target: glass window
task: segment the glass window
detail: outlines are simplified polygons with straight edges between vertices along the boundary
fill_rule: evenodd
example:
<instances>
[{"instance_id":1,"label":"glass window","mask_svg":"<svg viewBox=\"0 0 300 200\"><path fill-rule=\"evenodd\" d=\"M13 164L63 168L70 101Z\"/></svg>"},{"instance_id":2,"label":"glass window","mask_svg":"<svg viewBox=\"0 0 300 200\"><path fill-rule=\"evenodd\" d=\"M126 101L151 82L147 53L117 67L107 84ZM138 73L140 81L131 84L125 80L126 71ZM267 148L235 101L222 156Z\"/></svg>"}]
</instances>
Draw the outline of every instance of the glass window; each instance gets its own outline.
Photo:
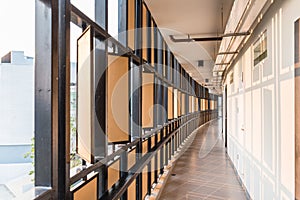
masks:
<instances>
[{"instance_id":1,"label":"glass window","mask_svg":"<svg viewBox=\"0 0 300 200\"><path fill-rule=\"evenodd\" d=\"M127 5L126 7L127 1L125 0L109 0L108 3L108 33L113 37L119 41L125 46L126 46L127 34L126 32L127 28L127 22L126 24L127 16L126 12L127 8Z\"/></svg>"},{"instance_id":2,"label":"glass window","mask_svg":"<svg viewBox=\"0 0 300 200\"><path fill-rule=\"evenodd\" d=\"M72 4L82 12L90 18L90 19L95 20L95 0L71 0L71 4Z\"/></svg>"},{"instance_id":3,"label":"glass window","mask_svg":"<svg viewBox=\"0 0 300 200\"><path fill-rule=\"evenodd\" d=\"M254 66L255 66L267 57L267 39L266 32L264 32L255 43L254 46Z\"/></svg>"}]
</instances>

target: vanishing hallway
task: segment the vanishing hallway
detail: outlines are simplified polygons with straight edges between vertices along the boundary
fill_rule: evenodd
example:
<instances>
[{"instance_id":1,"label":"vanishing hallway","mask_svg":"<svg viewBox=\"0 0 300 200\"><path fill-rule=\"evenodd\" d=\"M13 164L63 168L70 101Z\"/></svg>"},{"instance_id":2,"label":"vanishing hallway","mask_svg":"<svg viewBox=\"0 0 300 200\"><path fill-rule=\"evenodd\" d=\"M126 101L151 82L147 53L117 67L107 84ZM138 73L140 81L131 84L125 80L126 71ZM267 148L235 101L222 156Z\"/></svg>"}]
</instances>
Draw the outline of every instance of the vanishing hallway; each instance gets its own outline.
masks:
<instances>
[{"instance_id":1,"label":"vanishing hallway","mask_svg":"<svg viewBox=\"0 0 300 200\"><path fill-rule=\"evenodd\" d=\"M184 199L188 200L197 199L212 199L219 200L223 199L238 200L247 199L244 191L240 184L228 157L227 157L221 133L222 131L222 123L220 119L219 120L215 120L205 125L198 130L192 143L176 162L172 172L168 179L165 187L162 192L160 199L162 200L169 199L176 199L180 200Z\"/></svg>"}]
</instances>

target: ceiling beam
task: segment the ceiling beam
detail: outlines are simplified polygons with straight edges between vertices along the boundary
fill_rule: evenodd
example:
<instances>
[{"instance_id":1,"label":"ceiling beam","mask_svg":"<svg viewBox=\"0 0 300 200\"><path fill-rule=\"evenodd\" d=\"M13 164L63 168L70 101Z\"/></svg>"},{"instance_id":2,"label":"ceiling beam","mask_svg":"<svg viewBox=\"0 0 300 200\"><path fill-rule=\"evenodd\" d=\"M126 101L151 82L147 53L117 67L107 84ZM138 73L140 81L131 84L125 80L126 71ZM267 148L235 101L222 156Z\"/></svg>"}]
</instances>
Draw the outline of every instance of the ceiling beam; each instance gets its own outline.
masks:
<instances>
[{"instance_id":1,"label":"ceiling beam","mask_svg":"<svg viewBox=\"0 0 300 200\"><path fill-rule=\"evenodd\" d=\"M238 52L239 51L235 51L233 52L219 52L218 55L226 55L237 54Z\"/></svg>"},{"instance_id":2,"label":"ceiling beam","mask_svg":"<svg viewBox=\"0 0 300 200\"><path fill-rule=\"evenodd\" d=\"M243 36L250 35L250 33L249 31L247 32L233 33L229 33L218 36L202 37L190 37L189 33L188 36L188 38L181 39L177 39L173 36L175 35L170 35L170 39L174 42L176 43L181 42L191 42L195 41L195 42L212 41L220 41L224 38L222 37L232 37Z\"/></svg>"}]
</instances>

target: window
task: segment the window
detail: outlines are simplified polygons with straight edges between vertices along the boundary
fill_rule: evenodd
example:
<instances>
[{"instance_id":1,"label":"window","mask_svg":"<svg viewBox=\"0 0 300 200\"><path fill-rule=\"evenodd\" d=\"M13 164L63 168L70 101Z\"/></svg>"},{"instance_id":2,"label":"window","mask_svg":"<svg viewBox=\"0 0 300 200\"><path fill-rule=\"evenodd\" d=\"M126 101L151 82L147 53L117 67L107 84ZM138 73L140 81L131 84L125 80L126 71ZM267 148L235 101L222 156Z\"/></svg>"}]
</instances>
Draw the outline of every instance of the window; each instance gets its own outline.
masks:
<instances>
[{"instance_id":1,"label":"window","mask_svg":"<svg viewBox=\"0 0 300 200\"><path fill-rule=\"evenodd\" d=\"M108 33L113 37L119 41L125 46L126 44L127 37L126 33L127 27L127 16L126 12L127 8L126 6L127 2L124 0L109 0L108 3Z\"/></svg>"},{"instance_id":2,"label":"window","mask_svg":"<svg viewBox=\"0 0 300 200\"><path fill-rule=\"evenodd\" d=\"M267 57L267 40L266 31L265 31L254 44L254 66L255 66Z\"/></svg>"}]
</instances>

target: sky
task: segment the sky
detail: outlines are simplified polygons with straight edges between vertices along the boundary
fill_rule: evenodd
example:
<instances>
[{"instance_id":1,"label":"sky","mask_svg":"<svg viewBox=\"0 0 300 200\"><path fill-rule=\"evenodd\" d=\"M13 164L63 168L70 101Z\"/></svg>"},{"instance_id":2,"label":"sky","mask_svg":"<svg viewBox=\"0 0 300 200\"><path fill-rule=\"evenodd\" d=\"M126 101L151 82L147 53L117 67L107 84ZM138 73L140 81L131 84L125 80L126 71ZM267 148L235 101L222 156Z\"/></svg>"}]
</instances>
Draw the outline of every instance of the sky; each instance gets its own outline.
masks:
<instances>
[{"instance_id":1,"label":"sky","mask_svg":"<svg viewBox=\"0 0 300 200\"><path fill-rule=\"evenodd\" d=\"M0 31L0 58L7 53L12 50L16 50L25 51L25 56L34 56L34 43L35 33L34 28L35 10L34 0L0 0L0 22L1 26Z\"/></svg>"},{"instance_id":2,"label":"sky","mask_svg":"<svg viewBox=\"0 0 300 200\"><path fill-rule=\"evenodd\" d=\"M35 0L0 0L0 58L6 54L10 51L14 50L19 51L24 51L26 56L35 57ZM96 18L95 17L94 6L95 0L71 0L71 3L82 10L85 13L92 19ZM118 17L117 19L116 11L114 11L118 9L117 0L110 0L109 7L113 14L109 15L109 21L112 26L110 26L109 31L113 36L117 35ZM76 62L76 42L81 33L81 29L76 26L71 24L71 62Z\"/></svg>"},{"instance_id":3,"label":"sky","mask_svg":"<svg viewBox=\"0 0 300 200\"><path fill-rule=\"evenodd\" d=\"M14 50L19 51L24 51L26 56L35 57L35 0L0 0L0 58L6 54L10 51ZM94 0L71 0L72 4L76 6L81 8L88 16L94 19ZM81 29L75 26L76 25L71 25L71 41L71 61L74 62L76 61L76 50L72 50L72 49L76 48L76 43L77 37L79 37L81 33Z\"/></svg>"}]
</instances>

